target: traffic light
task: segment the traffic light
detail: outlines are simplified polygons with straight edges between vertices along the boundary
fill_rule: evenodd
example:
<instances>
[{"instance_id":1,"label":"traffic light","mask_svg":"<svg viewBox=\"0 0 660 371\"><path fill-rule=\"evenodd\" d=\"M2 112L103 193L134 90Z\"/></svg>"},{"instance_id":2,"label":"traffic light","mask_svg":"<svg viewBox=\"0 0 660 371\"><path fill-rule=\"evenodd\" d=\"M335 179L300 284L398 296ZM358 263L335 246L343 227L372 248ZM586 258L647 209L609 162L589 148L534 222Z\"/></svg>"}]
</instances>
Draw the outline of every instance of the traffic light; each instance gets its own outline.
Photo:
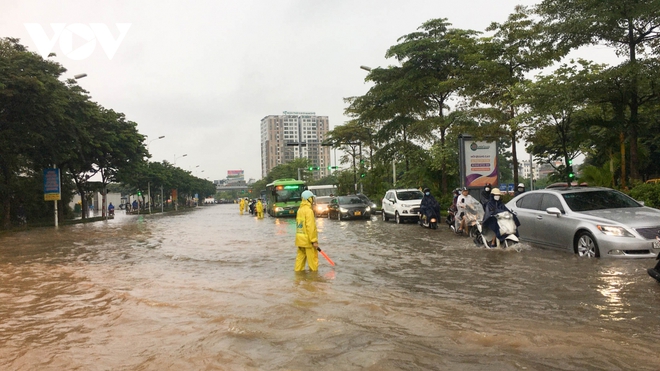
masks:
<instances>
[{"instance_id":1,"label":"traffic light","mask_svg":"<svg viewBox=\"0 0 660 371\"><path fill-rule=\"evenodd\" d=\"M567 169L569 178L572 179L576 176L575 175L573 171L572 164L572 159L570 160L568 160L568 165Z\"/></svg>"},{"instance_id":2,"label":"traffic light","mask_svg":"<svg viewBox=\"0 0 660 371\"><path fill-rule=\"evenodd\" d=\"M337 169L340 167L338 166L328 166L327 169L330 170Z\"/></svg>"},{"instance_id":3,"label":"traffic light","mask_svg":"<svg viewBox=\"0 0 660 371\"><path fill-rule=\"evenodd\" d=\"M320 167L316 166L310 166L308 169L309 171L320 170Z\"/></svg>"},{"instance_id":4,"label":"traffic light","mask_svg":"<svg viewBox=\"0 0 660 371\"><path fill-rule=\"evenodd\" d=\"M360 177L363 178L366 176L366 173L361 173Z\"/></svg>"},{"instance_id":5,"label":"traffic light","mask_svg":"<svg viewBox=\"0 0 660 371\"><path fill-rule=\"evenodd\" d=\"M139 189L137 192L137 196L140 197L142 196L141 192Z\"/></svg>"}]
</instances>

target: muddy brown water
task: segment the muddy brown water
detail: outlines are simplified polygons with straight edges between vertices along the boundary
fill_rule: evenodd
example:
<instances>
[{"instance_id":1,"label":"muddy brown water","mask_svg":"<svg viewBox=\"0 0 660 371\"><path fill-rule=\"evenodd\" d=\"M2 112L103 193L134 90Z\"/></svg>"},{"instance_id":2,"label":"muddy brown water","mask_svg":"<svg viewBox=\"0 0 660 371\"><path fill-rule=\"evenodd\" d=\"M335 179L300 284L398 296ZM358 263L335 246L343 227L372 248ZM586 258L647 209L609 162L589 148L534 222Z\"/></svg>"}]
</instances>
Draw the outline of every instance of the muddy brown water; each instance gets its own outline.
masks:
<instances>
[{"instance_id":1,"label":"muddy brown water","mask_svg":"<svg viewBox=\"0 0 660 371\"><path fill-rule=\"evenodd\" d=\"M660 285L645 273L654 260L581 259L570 253L522 245L508 251L478 249L469 239L455 236L444 225L438 230L423 229L414 224L397 225L374 218L370 221L318 220L322 248L338 265L333 268L321 258L319 273L293 273L295 224L292 219L257 218L239 214L237 205L216 205L171 215L126 216L120 211L114 220L90 224L31 230L0 235L0 370L512 370L660 370Z\"/></svg>"}]
</instances>

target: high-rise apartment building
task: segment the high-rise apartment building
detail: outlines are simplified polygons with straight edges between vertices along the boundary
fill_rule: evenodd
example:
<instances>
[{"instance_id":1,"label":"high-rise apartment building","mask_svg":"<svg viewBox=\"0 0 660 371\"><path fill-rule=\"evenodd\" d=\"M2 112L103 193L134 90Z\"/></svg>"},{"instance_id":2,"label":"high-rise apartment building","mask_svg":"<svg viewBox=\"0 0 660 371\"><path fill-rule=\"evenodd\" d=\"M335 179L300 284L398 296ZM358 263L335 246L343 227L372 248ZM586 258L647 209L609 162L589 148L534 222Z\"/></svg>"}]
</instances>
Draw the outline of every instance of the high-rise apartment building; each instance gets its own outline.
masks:
<instances>
[{"instance_id":1,"label":"high-rise apartment building","mask_svg":"<svg viewBox=\"0 0 660 371\"><path fill-rule=\"evenodd\" d=\"M327 116L318 116L313 112L289 112L285 111L280 115L271 115L264 117L261 121L261 147L262 177L266 177L269 171L276 166L282 164L287 163L297 158L308 158L312 165L320 167L320 170L314 171L314 177L318 179L329 175L330 171L327 167L331 165L330 160L330 147L321 145L329 129L329 121Z\"/></svg>"}]
</instances>

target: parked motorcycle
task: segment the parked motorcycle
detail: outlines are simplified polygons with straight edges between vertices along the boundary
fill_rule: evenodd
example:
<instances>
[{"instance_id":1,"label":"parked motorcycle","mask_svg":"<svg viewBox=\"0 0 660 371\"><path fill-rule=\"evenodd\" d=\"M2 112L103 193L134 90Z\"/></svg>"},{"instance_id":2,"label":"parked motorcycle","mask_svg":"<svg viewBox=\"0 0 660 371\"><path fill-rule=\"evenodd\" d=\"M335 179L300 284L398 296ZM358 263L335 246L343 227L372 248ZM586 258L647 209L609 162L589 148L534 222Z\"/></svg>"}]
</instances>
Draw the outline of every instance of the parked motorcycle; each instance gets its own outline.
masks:
<instances>
[{"instance_id":1,"label":"parked motorcycle","mask_svg":"<svg viewBox=\"0 0 660 371\"><path fill-rule=\"evenodd\" d=\"M517 236L517 229L513 213L503 211L491 217L498 219L497 222L499 228L500 234L503 238L503 242L496 238L495 237L496 245L491 247L489 243L495 236L494 232L487 227L484 231L481 220L476 224L477 232L474 236L474 240L475 244L489 248L507 248L519 242L519 238Z\"/></svg>"}]
</instances>

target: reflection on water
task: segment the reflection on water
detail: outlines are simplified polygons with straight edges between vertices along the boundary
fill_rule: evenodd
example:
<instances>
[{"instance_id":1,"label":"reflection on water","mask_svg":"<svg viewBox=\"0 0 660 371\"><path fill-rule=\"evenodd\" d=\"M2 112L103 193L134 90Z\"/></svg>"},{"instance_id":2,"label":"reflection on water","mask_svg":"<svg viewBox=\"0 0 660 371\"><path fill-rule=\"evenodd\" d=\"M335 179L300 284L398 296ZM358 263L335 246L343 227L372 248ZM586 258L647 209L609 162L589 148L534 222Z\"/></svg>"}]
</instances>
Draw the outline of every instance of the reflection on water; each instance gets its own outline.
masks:
<instances>
[{"instance_id":1,"label":"reflection on water","mask_svg":"<svg viewBox=\"0 0 660 371\"><path fill-rule=\"evenodd\" d=\"M21 232L0 236L0 369L17 370L107 369L190 370L370 369L375 370L656 370L660 365L657 355L660 332L660 285L645 275L653 260L580 259L568 253L520 245L510 250L485 250L443 228L433 231L411 224L384 223L374 216L371 221L318 220L321 247L337 264L334 268L321 258L319 272L293 272L295 220L240 216L233 205L217 205L169 215L119 215L107 222Z\"/></svg>"}]
</instances>

